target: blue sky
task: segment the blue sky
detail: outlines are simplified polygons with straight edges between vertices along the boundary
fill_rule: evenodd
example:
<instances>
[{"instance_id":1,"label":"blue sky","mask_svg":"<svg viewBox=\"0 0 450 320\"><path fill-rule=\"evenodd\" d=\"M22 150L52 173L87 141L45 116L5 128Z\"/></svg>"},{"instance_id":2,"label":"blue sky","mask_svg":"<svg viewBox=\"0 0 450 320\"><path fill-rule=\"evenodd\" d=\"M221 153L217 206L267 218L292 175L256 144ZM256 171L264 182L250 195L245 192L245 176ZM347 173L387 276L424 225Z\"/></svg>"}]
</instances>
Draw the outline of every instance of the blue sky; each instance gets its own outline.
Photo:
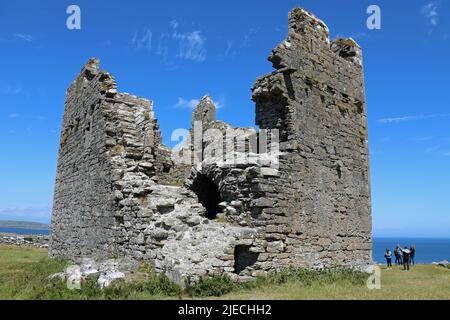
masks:
<instances>
[{"instance_id":1,"label":"blue sky","mask_svg":"<svg viewBox=\"0 0 450 320\"><path fill-rule=\"evenodd\" d=\"M237 126L254 125L254 105L250 99L250 88L257 77L273 70L266 59L271 50L287 35L287 12L297 5L307 8L326 22L333 38L340 36L355 38L362 47L364 56L371 162L374 231L376 236L450 236L450 130L449 88L450 56L450 0L378 1L329 1L321 0L299 1L266 1L262 0L196 1L40 1L0 0L0 141L2 148L0 163L0 219L17 219L49 222L65 90L89 57L100 57L102 68L115 75L120 90L153 99L165 142L169 145L171 132L177 128L189 128L191 107L204 94L209 93L220 106L218 117ZM66 9L71 3L81 7L81 30L67 30L66 25ZM370 30L366 27L367 7L376 3L381 9L381 30Z\"/></svg>"}]
</instances>

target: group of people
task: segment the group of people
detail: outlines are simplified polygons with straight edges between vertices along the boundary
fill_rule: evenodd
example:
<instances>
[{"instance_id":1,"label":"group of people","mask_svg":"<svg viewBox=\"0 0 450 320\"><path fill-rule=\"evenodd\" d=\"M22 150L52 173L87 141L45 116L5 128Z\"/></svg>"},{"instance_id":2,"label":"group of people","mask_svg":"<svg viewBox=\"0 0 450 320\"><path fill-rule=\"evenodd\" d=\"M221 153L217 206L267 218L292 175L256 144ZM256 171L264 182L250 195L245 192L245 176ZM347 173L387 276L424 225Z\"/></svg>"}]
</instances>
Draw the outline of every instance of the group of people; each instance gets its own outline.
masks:
<instances>
[{"instance_id":1,"label":"group of people","mask_svg":"<svg viewBox=\"0 0 450 320\"><path fill-rule=\"evenodd\" d=\"M405 270L409 270L410 269L410 265L414 265L415 263L415 249L414 245L411 245L409 249L405 245L403 248L399 245L397 245L394 252L395 260L395 262L398 267L403 266L404 271ZM384 256L386 260L387 265L387 269L392 269L392 253L388 247Z\"/></svg>"}]
</instances>

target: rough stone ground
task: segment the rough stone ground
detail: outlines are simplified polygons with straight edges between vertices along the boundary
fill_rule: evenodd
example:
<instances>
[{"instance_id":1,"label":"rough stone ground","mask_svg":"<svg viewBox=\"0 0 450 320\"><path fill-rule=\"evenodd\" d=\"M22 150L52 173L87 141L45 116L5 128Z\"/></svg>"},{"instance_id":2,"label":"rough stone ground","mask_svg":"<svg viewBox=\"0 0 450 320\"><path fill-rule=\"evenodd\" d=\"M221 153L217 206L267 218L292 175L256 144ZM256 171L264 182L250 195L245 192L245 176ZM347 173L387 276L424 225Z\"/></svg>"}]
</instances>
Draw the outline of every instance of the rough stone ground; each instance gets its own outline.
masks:
<instances>
[{"instance_id":1,"label":"rough stone ground","mask_svg":"<svg viewBox=\"0 0 450 320\"><path fill-rule=\"evenodd\" d=\"M90 258L83 258L79 264L73 264L69 266L62 272L54 274L49 277L50 280L55 279L60 279L69 283L69 285L76 286L77 282L81 283L82 280L93 279L97 279L97 284L102 288L108 287L114 280L123 279L132 272L133 272L137 269L138 265L136 261L132 259L128 259L124 258L120 259L111 259L100 261Z\"/></svg>"}]
</instances>

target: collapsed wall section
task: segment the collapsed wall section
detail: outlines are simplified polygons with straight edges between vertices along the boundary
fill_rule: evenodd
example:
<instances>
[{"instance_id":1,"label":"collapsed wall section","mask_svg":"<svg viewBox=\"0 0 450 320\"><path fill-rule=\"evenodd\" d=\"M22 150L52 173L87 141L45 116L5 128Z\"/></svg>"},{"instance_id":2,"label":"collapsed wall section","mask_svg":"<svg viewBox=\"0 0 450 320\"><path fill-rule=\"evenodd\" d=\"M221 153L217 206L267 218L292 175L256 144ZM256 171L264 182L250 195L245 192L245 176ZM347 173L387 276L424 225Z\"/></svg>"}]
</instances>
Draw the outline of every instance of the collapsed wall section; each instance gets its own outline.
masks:
<instances>
[{"instance_id":1,"label":"collapsed wall section","mask_svg":"<svg viewBox=\"0 0 450 320\"><path fill-rule=\"evenodd\" d=\"M235 128L216 120L213 106L205 97L193 112L193 120L202 122L202 133L198 142L190 141L184 150L196 149L200 164L194 165L186 182L186 186L195 192L200 200L209 197L214 198L216 203L206 203L216 211L212 216L233 223L258 229L258 236L250 250L261 254L248 271L270 271L289 265L310 267L339 265L354 267L363 267L371 262L371 209L367 128L361 48L351 39L336 39L330 43L328 27L321 20L305 10L299 8L289 12L289 30L287 38L277 46L269 57L276 71L257 80L253 88L253 99L256 104L256 123L261 129L278 130L280 152L278 165L274 168L263 161L226 162L227 155L216 151L230 152L226 145L234 145L225 136L225 131L236 132L228 137L246 137L250 142L252 134L260 134ZM208 150L215 140L208 136L220 136L225 145L217 145L212 155ZM199 190L198 185L208 185L208 191ZM231 155L236 154L235 149L231 148Z\"/></svg>"},{"instance_id":2,"label":"collapsed wall section","mask_svg":"<svg viewBox=\"0 0 450 320\"><path fill-rule=\"evenodd\" d=\"M166 272L171 279L183 286L186 278L195 280L205 274L224 273L234 275L234 250L236 246L245 246L253 241L255 230L208 220L206 209L197 200L195 194L184 188L160 184L172 163L169 150L162 145L160 131L154 115L151 101L127 94L117 92L115 80L110 74L99 70L99 60L91 59L68 89L63 120L55 189L49 256L77 261L86 258L104 259L116 256L149 261L158 272ZM245 262L241 261L238 266L242 269Z\"/></svg>"},{"instance_id":3,"label":"collapsed wall section","mask_svg":"<svg viewBox=\"0 0 450 320\"><path fill-rule=\"evenodd\" d=\"M256 104L256 124L262 129L277 129L279 133L279 162L276 168L259 161L248 161L244 163L227 164L223 158L203 154L202 163L193 169L186 185L195 191L197 182L206 178L213 182L217 189L221 200L219 216L229 222L258 229L258 238L251 250L260 254L252 267L253 270L270 271L285 266L335 266L363 267L371 262L371 212L368 147L365 100L361 48L351 39L336 39L330 43L328 27L321 20L305 10L299 8L289 12L289 30L287 38L277 46L269 57L276 71L257 80L253 89L253 99ZM211 112L200 105L194 112L194 118ZM207 118L208 128L217 128L220 122Z\"/></svg>"}]
</instances>

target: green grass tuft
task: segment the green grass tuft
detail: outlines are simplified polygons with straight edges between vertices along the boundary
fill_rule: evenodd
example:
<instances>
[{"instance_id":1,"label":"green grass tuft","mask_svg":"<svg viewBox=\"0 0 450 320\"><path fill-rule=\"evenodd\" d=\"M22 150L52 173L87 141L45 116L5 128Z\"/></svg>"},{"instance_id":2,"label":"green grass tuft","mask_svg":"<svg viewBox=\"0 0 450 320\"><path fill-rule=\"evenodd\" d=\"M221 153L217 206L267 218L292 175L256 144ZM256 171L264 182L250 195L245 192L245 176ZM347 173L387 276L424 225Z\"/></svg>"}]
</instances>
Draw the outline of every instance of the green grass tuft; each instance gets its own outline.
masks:
<instances>
[{"instance_id":1,"label":"green grass tuft","mask_svg":"<svg viewBox=\"0 0 450 320\"><path fill-rule=\"evenodd\" d=\"M229 293L236 292L248 292L272 286L279 286L288 283L293 283L305 287L315 285L339 284L344 285L364 285L368 276L366 273L344 269L338 269L316 270L289 268L270 273L266 276L258 277L255 281L241 282L236 282L226 275L216 275L209 277L203 277L197 283L191 284L187 284L185 291L190 297L204 297L213 296L220 297Z\"/></svg>"},{"instance_id":2,"label":"green grass tuft","mask_svg":"<svg viewBox=\"0 0 450 320\"><path fill-rule=\"evenodd\" d=\"M198 282L191 284L187 283L185 288L185 292L192 297L200 297L215 296L219 297L231 292L235 291L239 288L239 284L226 275L215 275L210 277L204 277L200 278Z\"/></svg>"}]
</instances>

